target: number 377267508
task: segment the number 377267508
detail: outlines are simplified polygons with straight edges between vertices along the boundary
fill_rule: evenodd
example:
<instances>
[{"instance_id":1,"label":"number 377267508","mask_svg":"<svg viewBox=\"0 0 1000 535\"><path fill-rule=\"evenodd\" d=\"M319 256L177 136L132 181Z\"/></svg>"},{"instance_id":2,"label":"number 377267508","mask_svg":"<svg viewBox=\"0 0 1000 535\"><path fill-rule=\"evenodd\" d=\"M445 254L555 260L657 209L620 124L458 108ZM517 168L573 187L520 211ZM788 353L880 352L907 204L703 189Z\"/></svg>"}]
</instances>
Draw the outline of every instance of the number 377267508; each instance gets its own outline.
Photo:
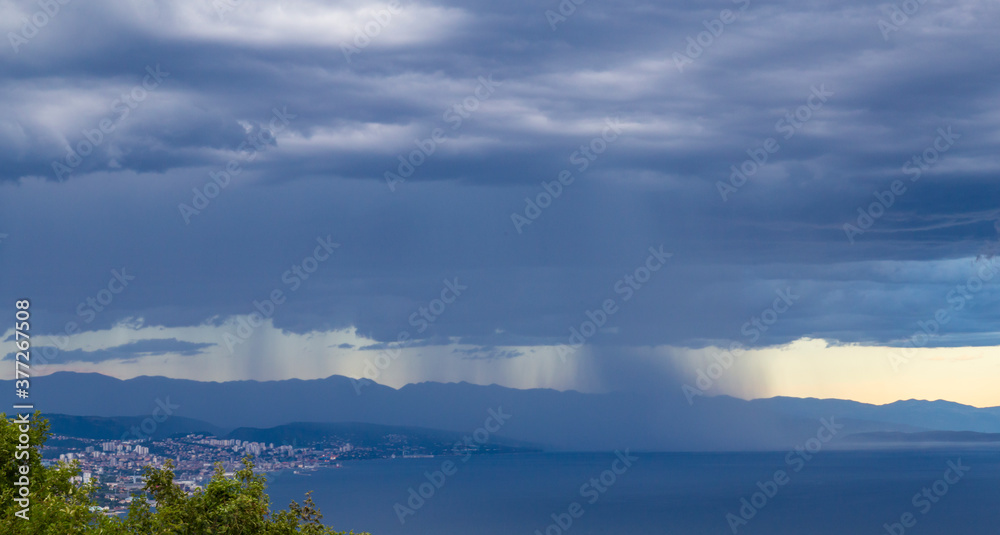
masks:
<instances>
[{"instance_id":1,"label":"number 377267508","mask_svg":"<svg viewBox=\"0 0 1000 535\"><path fill-rule=\"evenodd\" d=\"M25 391L29 388L30 368L30 351L31 347L29 334L30 326L30 302L26 300L16 300L14 340L17 351L15 361L16 389ZM18 397L27 397L25 393L18 392Z\"/></svg>"}]
</instances>

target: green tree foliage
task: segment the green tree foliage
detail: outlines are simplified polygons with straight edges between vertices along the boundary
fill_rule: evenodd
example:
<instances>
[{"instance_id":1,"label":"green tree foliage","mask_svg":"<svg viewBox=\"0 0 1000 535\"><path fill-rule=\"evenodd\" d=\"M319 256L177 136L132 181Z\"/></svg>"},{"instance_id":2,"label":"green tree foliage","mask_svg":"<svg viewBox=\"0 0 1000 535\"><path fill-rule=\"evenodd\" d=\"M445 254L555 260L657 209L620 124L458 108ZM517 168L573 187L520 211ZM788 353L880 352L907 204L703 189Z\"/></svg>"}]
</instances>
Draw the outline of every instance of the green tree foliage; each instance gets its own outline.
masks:
<instances>
[{"instance_id":1,"label":"green tree foliage","mask_svg":"<svg viewBox=\"0 0 1000 535\"><path fill-rule=\"evenodd\" d=\"M95 507L94 496L97 489L95 484L77 485L70 480L80 472L78 463L61 463L53 467L42 466L39 449L49 436L49 423L36 412L26 427L29 442L18 449L22 429L16 420L0 412L0 533L15 535L280 535L348 535L321 524L322 516L308 492L303 505L293 501L287 509L272 513L264 476L255 472L252 460L248 455L233 478L227 478L221 465L217 465L215 474L205 488L188 495L174 482L173 463L167 460L163 468L146 467L144 495L135 495L126 517L120 519L106 516ZM17 500L21 486L17 484L25 469L30 483L30 507L26 513Z\"/></svg>"}]
</instances>

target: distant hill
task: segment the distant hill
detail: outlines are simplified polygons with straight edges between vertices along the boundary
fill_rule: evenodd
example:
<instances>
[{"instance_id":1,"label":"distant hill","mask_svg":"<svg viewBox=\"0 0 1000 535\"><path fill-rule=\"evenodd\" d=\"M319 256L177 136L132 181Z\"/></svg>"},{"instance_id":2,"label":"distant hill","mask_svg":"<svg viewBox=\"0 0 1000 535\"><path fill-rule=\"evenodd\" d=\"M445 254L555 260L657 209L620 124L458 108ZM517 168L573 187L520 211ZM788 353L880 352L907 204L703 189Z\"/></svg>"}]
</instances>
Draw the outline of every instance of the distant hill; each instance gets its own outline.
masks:
<instances>
[{"instance_id":1,"label":"distant hill","mask_svg":"<svg viewBox=\"0 0 1000 535\"><path fill-rule=\"evenodd\" d=\"M491 435L493 440L508 440L539 444L554 450L586 450L707 451L781 449L792 448L815 436L821 419L833 417L844 426L835 440L850 434L876 432L965 431L1000 433L1000 408L981 409L943 401L904 401L880 406L841 400L778 398L747 401L725 396L698 397L689 405L678 385L666 386L659 392L622 392L595 394L545 389L517 389L461 383L417 383L396 389L365 380L359 382L339 376L313 380L206 382L142 376L125 381L101 375L61 372L32 379L32 400L54 414L148 417L159 403L170 403L173 414L167 422L178 417L196 419L224 429L247 427L264 429L299 422L351 422L413 428L435 429L467 435L484 426L492 411L501 410L507 416ZM11 381L0 381L1 388L13 393ZM306 437L313 431L296 429Z\"/></svg>"},{"instance_id":2,"label":"distant hill","mask_svg":"<svg viewBox=\"0 0 1000 535\"><path fill-rule=\"evenodd\" d=\"M143 421L150 417L136 416L102 417L90 416L79 416L60 414L43 414L51 423L51 433L79 438L117 440L125 436L132 439L142 438L147 436L158 439L180 434L184 435L197 433L221 436L226 433L223 428L198 420L176 416L171 417L162 422L154 422L155 426Z\"/></svg>"},{"instance_id":3,"label":"distant hill","mask_svg":"<svg viewBox=\"0 0 1000 535\"><path fill-rule=\"evenodd\" d=\"M141 430L145 417L121 417L76 416L59 414L44 414L51 424L51 431L55 434L79 439L116 440L124 438L135 439L149 437L156 439L193 434L202 434L225 438L282 445L287 444L299 447L335 440L362 447L401 446L417 447L434 452L450 451L455 444L463 441L463 435L455 432L412 427L393 426L352 422L348 423L295 422L269 428L241 427L228 432L217 426L198 420L181 417L172 417L157 425L149 435ZM508 451L533 449L531 445L502 439L488 441L490 446Z\"/></svg>"},{"instance_id":4,"label":"distant hill","mask_svg":"<svg viewBox=\"0 0 1000 535\"><path fill-rule=\"evenodd\" d=\"M334 423L295 422L268 428L240 427L227 434L225 438L262 442L310 444L320 442L329 437L341 438L357 445L373 445L382 441L389 435L405 436L426 443L453 443L462 439L460 433L419 428L360 423Z\"/></svg>"},{"instance_id":5,"label":"distant hill","mask_svg":"<svg viewBox=\"0 0 1000 535\"><path fill-rule=\"evenodd\" d=\"M928 431L926 432L905 433L899 432L874 432L853 434L846 437L846 441L865 443L892 444L914 444L937 443L960 444L995 444L1000 446L1000 433L980 433L968 431Z\"/></svg>"},{"instance_id":6,"label":"distant hill","mask_svg":"<svg viewBox=\"0 0 1000 535\"><path fill-rule=\"evenodd\" d=\"M983 433L1000 433L1000 407L978 408L947 401L903 400L884 405L874 405L845 400L831 399L777 397L773 398L753 400L749 403L777 413L797 417L818 418L825 414L835 413L844 417L859 420L891 422L916 428L953 431L973 431Z\"/></svg>"},{"instance_id":7,"label":"distant hill","mask_svg":"<svg viewBox=\"0 0 1000 535\"><path fill-rule=\"evenodd\" d=\"M320 443L332 439L350 443L354 446L369 447L391 446L395 449L404 444L410 447L418 447L433 453L450 452L456 443L463 443L463 437L461 433L412 427L393 426L352 422L343 423L294 422L289 424L268 428L241 427L227 434L226 438L257 442L303 446ZM515 451L525 449L533 449L530 445L502 439L489 440L484 446L505 451Z\"/></svg>"}]
</instances>

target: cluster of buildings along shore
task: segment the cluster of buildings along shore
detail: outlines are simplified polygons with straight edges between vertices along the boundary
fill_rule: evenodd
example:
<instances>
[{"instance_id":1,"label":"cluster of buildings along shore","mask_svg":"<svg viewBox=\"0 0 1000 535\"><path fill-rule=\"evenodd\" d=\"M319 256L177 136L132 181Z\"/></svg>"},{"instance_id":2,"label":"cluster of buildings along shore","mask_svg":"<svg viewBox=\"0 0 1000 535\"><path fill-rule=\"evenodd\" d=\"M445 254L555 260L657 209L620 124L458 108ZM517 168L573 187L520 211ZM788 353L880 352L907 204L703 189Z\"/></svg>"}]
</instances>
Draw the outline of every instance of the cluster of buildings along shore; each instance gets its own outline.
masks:
<instances>
[{"instance_id":1,"label":"cluster of buildings along shore","mask_svg":"<svg viewBox=\"0 0 1000 535\"><path fill-rule=\"evenodd\" d=\"M96 500L108 514L120 514L126 511L135 493L141 493L144 485L143 471L147 467L162 468L168 459L173 461L176 484L189 493L204 487L214 474L216 465L220 463L229 477L242 466L242 458L247 455L253 456L255 470L260 472L279 473L286 471L301 473L324 467L340 467L338 460L407 457L428 457L427 453L418 449L394 447L389 444L376 447L357 447L347 442L329 441L304 447L218 438L203 435L192 434L186 436L152 441L122 440L98 440L52 435L50 440L59 446L44 448L45 463L55 463L57 451L59 461L79 463L80 474L73 479L78 483L96 483L99 489Z\"/></svg>"}]
</instances>

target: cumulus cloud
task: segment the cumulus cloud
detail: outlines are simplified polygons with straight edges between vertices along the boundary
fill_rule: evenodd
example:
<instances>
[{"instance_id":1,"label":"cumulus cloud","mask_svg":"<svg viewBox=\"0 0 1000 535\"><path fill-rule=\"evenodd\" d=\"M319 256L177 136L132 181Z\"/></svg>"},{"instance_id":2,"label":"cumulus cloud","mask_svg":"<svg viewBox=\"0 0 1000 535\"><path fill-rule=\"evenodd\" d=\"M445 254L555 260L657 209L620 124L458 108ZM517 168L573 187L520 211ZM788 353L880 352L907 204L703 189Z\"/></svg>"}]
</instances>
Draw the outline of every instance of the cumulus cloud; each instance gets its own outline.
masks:
<instances>
[{"instance_id":1,"label":"cumulus cloud","mask_svg":"<svg viewBox=\"0 0 1000 535\"><path fill-rule=\"evenodd\" d=\"M194 343L170 338L168 339L144 339L108 348L90 351L82 349L73 349L62 352L59 360L63 363L83 362L96 363L111 360L124 360L134 362L137 358L166 355L193 356L203 354L204 350L215 345L210 343ZM54 346L35 346L34 351L39 354L58 353L58 348ZM10 352L1 360L14 360L15 354Z\"/></svg>"}]
</instances>

